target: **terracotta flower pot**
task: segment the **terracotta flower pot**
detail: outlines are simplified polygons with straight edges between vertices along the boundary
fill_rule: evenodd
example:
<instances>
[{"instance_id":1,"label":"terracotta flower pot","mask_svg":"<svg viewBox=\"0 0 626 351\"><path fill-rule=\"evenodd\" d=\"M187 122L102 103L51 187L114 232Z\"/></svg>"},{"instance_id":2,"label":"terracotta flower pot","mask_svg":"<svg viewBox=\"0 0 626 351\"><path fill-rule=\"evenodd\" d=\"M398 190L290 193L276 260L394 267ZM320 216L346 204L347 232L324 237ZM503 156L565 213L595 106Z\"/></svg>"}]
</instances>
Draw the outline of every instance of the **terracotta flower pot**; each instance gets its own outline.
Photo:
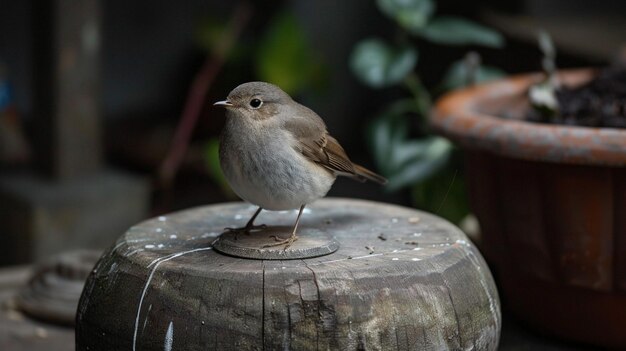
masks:
<instances>
[{"instance_id":1,"label":"terracotta flower pot","mask_svg":"<svg viewBox=\"0 0 626 351\"><path fill-rule=\"evenodd\" d=\"M537 74L519 76L454 92L439 100L431 120L437 130L463 147L465 151L471 204L482 228L482 250L498 278L505 303L514 313L532 325L552 334L569 339L613 347L626 348L626 130L537 124L521 120L529 106L525 93L529 85L542 78ZM590 79L595 72L590 70L563 71L560 75L566 85L580 84Z\"/></svg>"}]
</instances>

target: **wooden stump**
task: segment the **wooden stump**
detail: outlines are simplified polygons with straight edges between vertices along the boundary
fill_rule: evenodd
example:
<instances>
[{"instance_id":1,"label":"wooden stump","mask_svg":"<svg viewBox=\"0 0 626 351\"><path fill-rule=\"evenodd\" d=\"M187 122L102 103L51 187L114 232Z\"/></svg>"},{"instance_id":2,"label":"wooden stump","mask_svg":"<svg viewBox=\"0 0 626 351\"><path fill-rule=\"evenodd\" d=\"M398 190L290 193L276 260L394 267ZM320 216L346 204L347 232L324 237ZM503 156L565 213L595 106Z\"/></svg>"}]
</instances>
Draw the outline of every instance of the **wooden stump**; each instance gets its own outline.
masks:
<instances>
[{"instance_id":1,"label":"wooden stump","mask_svg":"<svg viewBox=\"0 0 626 351\"><path fill-rule=\"evenodd\" d=\"M338 199L316 201L303 216L299 235L304 238L308 232L321 231L333 234L340 247L336 252L315 258L284 260L243 259L225 255L213 250L212 244L226 227L243 226L256 208L242 203L207 206L152 219L130 228L99 261L85 286L77 314L77 350L434 350L497 350L501 324L498 295L490 273L480 254L461 231L449 223L429 214L406 208L372 202ZM282 212L263 212L256 221L270 226L287 225L293 222L296 211Z\"/></svg>"}]
</instances>

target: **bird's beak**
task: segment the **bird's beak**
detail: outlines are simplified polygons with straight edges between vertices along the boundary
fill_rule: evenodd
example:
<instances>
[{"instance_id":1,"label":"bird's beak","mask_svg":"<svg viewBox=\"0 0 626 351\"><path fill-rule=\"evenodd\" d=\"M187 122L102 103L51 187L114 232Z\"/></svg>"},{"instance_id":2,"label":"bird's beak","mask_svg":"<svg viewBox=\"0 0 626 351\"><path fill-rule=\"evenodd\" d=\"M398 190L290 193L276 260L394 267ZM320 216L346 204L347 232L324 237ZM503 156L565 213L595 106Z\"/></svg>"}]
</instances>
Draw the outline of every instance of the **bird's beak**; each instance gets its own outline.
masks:
<instances>
[{"instance_id":1,"label":"bird's beak","mask_svg":"<svg viewBox=\"0 0 626 351\"><path fill-rule=\"evenodd\" d=\"M232 107L233 105L229 100L225 100L223 101L219 101L214 103L213 105L216 106Z\"/></svg>"}]
</instances>

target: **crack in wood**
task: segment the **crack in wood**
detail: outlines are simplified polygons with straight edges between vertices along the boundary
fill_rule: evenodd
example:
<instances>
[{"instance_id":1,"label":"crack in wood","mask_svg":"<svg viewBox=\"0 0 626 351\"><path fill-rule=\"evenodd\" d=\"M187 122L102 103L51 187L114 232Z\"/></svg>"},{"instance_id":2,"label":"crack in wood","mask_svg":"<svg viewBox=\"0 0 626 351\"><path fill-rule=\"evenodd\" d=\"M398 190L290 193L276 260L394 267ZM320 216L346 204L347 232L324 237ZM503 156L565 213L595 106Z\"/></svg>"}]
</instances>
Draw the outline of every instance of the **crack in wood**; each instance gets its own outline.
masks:
<instances>
[{"instance_id":1,"label":"crack in wood","mask_svg":"<svg viewBox=\"0 0 626 351\"><path fill-rule=\"evenodd\" d=\"M285 300L287 308L287 323L288 323L287 327L287 331L288 341L286 350L291 348L292 327L291 310L291 309L290 305L287 299L287 295L286 286L283 290L284 292Z\"/></svg>"},{"instance_id":2,"label":"crack in wood","mask_svg":"<svg viewBox=\"0 0 626 351\"><path fill-rule=\"evenodd\" d=\"M442 279L443 282L453 310L455 318L457 330L457 334L459 343L459 347L463 347L463 340L461 332L461 325L460 327L461 322L454 302L452 296L450 288L446 280Z\"/></svg>"},{"instance_id":3,"label":"crack in wood","mask_svg":"<svg viewBox=\"0 0 626 351\"><path fill-rule=\"evenodd\" d=\"M301 260L305 267L312 273L313 281L314 284L316 288L317 294L317 302L318 306L317 310L318 318L318 323L316 323L316 348L319 349L319 330L320 326L319 323L323 323L321 310L322 306L320 291L320 290L315 271L310 267L309 266L305 260Z\"/></svg>"},{"instance_id":4,"label":"crack in wood","mask_svg":"<svg viewBox=\"0 0 626 351\"><path fill-rule=\"evenodd\" d=\"M265 261L263 261L262 264L262 311L261 332L262 346L262 350L265 350L265 319L266 307L265 300L266 296L265 295L266 291L265 282L265 276L266 272Z\"/></svg>"}]
</instances>

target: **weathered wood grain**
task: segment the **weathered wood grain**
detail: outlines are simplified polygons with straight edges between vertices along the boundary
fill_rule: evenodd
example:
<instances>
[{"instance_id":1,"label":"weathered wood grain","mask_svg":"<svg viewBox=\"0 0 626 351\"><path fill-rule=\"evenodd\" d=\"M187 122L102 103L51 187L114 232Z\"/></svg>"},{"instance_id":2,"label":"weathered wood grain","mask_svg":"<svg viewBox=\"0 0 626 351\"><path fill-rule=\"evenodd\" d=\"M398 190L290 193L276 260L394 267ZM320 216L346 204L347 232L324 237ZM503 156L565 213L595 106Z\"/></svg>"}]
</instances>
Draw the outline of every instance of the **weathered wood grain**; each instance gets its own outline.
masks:
<instances>
[{"instance_id":1,"label":"weathered wood grain","mask_svg":"<svg viewBox=\"0 0 626 351\"><path fill-rule=\"evenodd\" d=\"M335 253L315 258L292 260L260 260L235 258L213 251L211 244L225 227L242 226L256 208L239 203L203 207L149 220L130 229L102 258L86 284L77 314L77 350L282 350L497 350L501 324L499 300L489 271L481 256L460 230L435 216L410 209L371 202L339 199L328 199L314 203L302 218L300 236L316 228L333 234L341 246ZM272 226L289 224L294 213L263 212L256 221Z\"/></svg>"}]
</instances>

